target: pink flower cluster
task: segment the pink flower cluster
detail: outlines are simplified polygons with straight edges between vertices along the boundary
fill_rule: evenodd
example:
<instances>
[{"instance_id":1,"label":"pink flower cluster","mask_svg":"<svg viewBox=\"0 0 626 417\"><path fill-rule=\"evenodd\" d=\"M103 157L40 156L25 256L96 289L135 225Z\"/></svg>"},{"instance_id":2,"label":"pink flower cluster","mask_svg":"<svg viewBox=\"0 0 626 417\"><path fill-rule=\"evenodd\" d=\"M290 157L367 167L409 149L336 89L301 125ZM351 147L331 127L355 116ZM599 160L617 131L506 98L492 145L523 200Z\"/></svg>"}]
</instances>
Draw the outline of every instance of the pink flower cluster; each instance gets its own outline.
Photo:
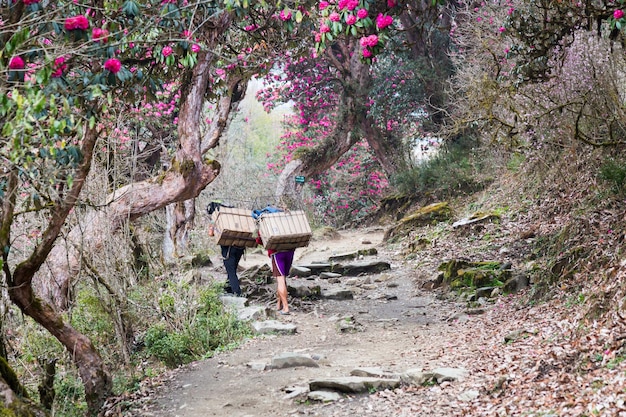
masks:
<instances>
[{"instance_id":1,"label":"pink flower cluster","mask_svg":"<svg viewBox=\"0 0 626 417\"><path fill-rule=\"evenodd\" d=\"M324 0L321 0L319 4L319 9L320 11L325 9L329 6L329 2Z\"/></svg>"},{"instance_id":2,"label":"pink flower cluster","mask_svg":"<svg viewBox=\"0 0 626 417\"><path fill-rule=\"evenodd\" d=\"M341 19L339 13L335 12L332 12L329 16L329 20L333 22L339 22Z\"/></svg>"},{"instance_id":3,"label":"pink flower cluster","mask_svg":"<svg viewBox=\"0 0 626 417\"><path fill-rule=\"evenodd\" d=\"M166 57L170 56L173 52L173 50L171 46L167 45L168 46L163 47L162 51L162 55L165 57Z\"/></svg>"},{"instance_id":4,"label":"pink flower cluster","mask_svg":"<svg viewBox=\"0 0 626 417\"><path fill-rule=\"evenodd\" d=\"M121 67L121 63L118 59L112 58L106 61L104 65L104 68L114 74L115 74L120 71Z\"/></svg>"},{"instance_id":5,"label":"pink flower cluster","mask_svg":"<svg viewBox=\"0 0 626 417\"><path fill-rule=\"evenodd\" d=\"M368 15L368 11L366 9L362 8L363 9L359 9L357 13L357 17L360 19L363 19L367 17Z\"/></svg>"},{"instance_id":6,"label":"pink flower cluster","mask_svg":"<svg viewBox=\"0 0 626 417\"><path fill-rule=\"evenodd\" d=\"M26 5L34 4L39 3L40 0L23 0L23 3Z\"/></svg>"},{"instance_id":7,"label":"pink flower cluster","mask_svg":"<svg viewBox=\"0 0 626 417\"><path fill-rule=\"evenodd\" d=\"M378 43L378 36L376 35L369 35L371 36L362 37L360 40L360 45L363 47L367 47L376 46Z\"/></svg>"},{"instance_id":8,"label":"pink flower cluster","mask_svg":"<svg viewBox=\"0 0 626 417\"><path fill-rule=\"evenodd\" d=\"M25 67L25 61L19 56L15 56L10 59L8 66L10 70L17 70L24 69Z\"/></svg>"},{"instance_id":9,"label":"pink flower cluster","mask_svg":"<svg viewBox=\"0 0 626 417\"><path fill-rule=\"evenodd\" d=\"M618 9L614 11L613 15L614 19L618 20L623 18L624 16L624 11L620 9Z\"/></svg>"},{"instance_id":10,"label":"pink flower cluster","mask_svg":"<svg viewBox=\"0 0 626 417\"><path fill-rule=\"evenodd\" d=\"M292 12L288 10L287 11L283 10L282 9L279 15L280 20L285 21L291 20L292 16Z\"/></svg>"},{"instance_id":11,"label":"pink flower cluster","mask_svg":"<svg viewBox=\"0 0 626 417\"><path fill-rule=\"evenodd\" d=\"M345 21L347 25L352 25L356 23L357 19L357 17L351 14L349 14L345 16Z\"/></svg>"},{"instance_id":12,"label":"pink flower cluster","mask_svg":"<svg viewBox=\"0 0 626 417\"><path fill-rule=\"evenodd\" d=\"M89 26L89 22L87 18L83 15L79 15L67 18L64 23L65 30L86 30Z\"/></svg>"},{"instance_id":13,"label":"pink flower cluster","mask_svg":"<svg viewBox=\"0 0 626 417\"><path fill-rule=\"evenodd\" d=\"M96 27L92 29L92 39L98 43L101 39L104 44L108 41L108 37L109 33L108 30Z\"/></svg>"},{"instance_id":14,"label":"pink flower cluster","mask_svg":"<svg viewBox=\"0 0 626 417\"><path fill-rule=\"evenodd\" d=\"M64 56L60 56L54 60L53 72L51 76L54 78L58 78L62 76L64 72L67 68L68 67L65 63L66 58Z\"/></svg>"},{"instance_id":15,"label":"pink flower cluster","mask_svg":"<svg viewBox=\"0 0 626 417\"><path fill-rule=\"evenodd\" d=\"M377 16L376 21L377 28L381 30L389 26L393 23L393 19L392 17L388 15L383 15L382 13Z\"/></svg>"},{"instance_id":16,"label":"pink flower cluster","mask_svg":"<svg viewBox=\"0 0 626 417\"><path fill-rule=\"evenodd\" d=\"M359 4L359 0L339 0L338 5L338 10L342 10L346 9L350 11L354 10Z\"/></svg>"}]
</instances>

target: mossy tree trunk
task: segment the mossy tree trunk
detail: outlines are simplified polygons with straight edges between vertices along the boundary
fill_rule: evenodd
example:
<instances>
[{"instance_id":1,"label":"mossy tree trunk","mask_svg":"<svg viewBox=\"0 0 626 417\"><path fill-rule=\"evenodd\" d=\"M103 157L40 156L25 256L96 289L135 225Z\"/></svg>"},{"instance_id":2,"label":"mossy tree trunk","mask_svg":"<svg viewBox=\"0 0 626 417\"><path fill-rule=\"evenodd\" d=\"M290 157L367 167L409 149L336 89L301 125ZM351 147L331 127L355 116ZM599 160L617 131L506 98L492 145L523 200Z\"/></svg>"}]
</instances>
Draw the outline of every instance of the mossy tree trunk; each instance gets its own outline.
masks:
<instances>
[{"instance_id":1,"label":"mossy tree trunk","mask_svg":"<svg viewBox=\"0 0 626 417\"><path fill-rule=\"evenodd\" d=\"M8 287L9 298L25 314L32 318L61 342L70 353L77 367L85 388L86 398L90 412L95 415L111 391L112 384L111 379L98 352L88 338L63 321L52 305L41 300L35 293L33 286L33 277L48 257L70 211L74 208L89 172L98 132L92 128L86 128L81 144L81 152L83 159L76 172L73 184L65 198L51 209L46 228L43 232L40 242L36 245L29 257L12 269L9 258L11 245L11 227L13 223L15 206L18 193L18 171L15 167L8 175L6 193L1 210L0 246L6 249L2 252L3 260L2 267Z\"/></svg>"}]
</instances>

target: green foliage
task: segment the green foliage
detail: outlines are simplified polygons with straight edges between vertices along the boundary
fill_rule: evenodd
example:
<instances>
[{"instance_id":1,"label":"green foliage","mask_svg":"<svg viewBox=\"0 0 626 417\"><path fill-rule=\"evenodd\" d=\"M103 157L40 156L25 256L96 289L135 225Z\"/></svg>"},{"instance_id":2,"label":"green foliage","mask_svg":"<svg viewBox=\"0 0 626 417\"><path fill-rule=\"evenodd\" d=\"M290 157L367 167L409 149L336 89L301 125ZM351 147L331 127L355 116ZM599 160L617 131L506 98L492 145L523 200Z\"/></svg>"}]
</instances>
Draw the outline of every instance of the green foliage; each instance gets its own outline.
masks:
<instances>
[{"instance_id":1,"label":"green foliage","mask_svg":"<svg viewBox=\"0 0 626 417\"><path fill-rule=\"evenodd\" d=\"M80 417L84 416L87 409L87 405L85 401L85 394L84 387L79 377L72 372L67 372L62 378L56 377L54 387L56 394L54 405L54 415L66 417Z\"/></svg>"},{"instance_id":2,"label":"green foliage","mask_svg":"<svg viewBox=\"0 0 626 417\"><path fill-rule=\"evenodd\" d=\"M626 190L626 165L612 159L607 161L600 167L599 178L608 183L615 194L623 195Z\"/></svg>"},{"instance_id":3,"label":"green foliage","mask_svg":"<svg viewBox=\"0 0 626 417\"><path fill-rule=\"evenodd\" d=\"M218 287L204 289L200 292L193 312L189 315L187 320L176 327L165 321L152 326L147 330L144 341L149 354L159 359L167 366L172 368L196 360L210 356L216 351L239 341L244 337L249 335L249 328L237 320L233 314L225 310L221 301L218 296ZM170 303L173 298L167 294L168 310L173 307Z\"/></svg>"},{"instance_id":4,"label":"green foliage","mask_svg":"<svg viewBox=\"0 0 626 417\"><path fill-rule=\"evenodd\" d=\"M391 182L401 193L418 196L431 195L441 199L456 195L463 195L481 190L486 185L485 181L480 180L479 175L486 165L479 159L467 141L458 141L450 144L439 151L434 157L405 172L401 172L394 177Z\"/></svg>"}]
</instances>

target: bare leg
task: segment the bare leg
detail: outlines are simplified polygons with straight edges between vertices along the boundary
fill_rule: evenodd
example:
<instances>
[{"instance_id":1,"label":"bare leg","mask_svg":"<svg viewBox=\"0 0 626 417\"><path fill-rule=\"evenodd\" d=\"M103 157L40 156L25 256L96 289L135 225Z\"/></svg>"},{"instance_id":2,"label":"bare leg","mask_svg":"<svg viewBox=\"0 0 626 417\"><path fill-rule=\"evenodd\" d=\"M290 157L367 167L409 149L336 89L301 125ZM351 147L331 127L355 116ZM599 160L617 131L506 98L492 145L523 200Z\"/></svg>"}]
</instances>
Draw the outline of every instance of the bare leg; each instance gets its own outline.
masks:
<instances>
[{"instance_id":1,"label":"bare leg","mask_svg":"<svg viewBox=\"0 0 626 417\"><path fill-rule=\"evenodd\" d=\"M276 276L277 284L277 290L278 306L282 305L282 313L288 313L289 309L287 299L288 292L286 284L286 276Z\"/></svg>"}]
</instances>

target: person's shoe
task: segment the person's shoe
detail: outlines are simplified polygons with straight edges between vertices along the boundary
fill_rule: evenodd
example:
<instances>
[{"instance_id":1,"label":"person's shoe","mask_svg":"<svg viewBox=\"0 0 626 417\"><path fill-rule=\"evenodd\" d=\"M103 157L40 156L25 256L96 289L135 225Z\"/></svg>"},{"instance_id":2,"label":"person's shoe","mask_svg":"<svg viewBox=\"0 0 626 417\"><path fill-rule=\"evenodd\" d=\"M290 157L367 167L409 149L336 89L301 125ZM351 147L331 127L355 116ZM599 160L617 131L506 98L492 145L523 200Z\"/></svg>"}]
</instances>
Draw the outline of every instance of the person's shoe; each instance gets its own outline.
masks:
<instances>
[{"instance_id":1,"label":"person's shoe","mask_svg":"<svg viewBox=\"0 0 626 417\"><path fill-rule=\"evenodd\" d=\"M288 315L292 314L288 311L286 312L281 310L280 312L279 310L279 314L282 315Z\"/></svg>"}]
</instances>

